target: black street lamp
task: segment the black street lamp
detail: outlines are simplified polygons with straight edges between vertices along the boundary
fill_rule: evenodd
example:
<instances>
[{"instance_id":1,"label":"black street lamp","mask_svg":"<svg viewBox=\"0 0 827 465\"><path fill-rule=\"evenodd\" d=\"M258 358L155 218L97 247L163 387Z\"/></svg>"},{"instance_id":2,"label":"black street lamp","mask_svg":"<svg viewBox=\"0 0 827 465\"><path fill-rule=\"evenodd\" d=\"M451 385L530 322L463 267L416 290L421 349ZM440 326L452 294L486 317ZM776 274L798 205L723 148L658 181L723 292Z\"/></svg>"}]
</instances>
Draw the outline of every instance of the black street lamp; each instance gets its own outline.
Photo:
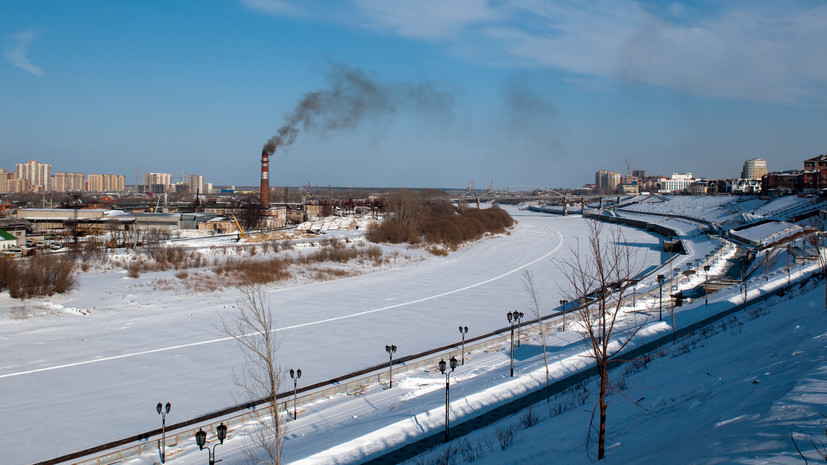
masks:
<instances>
[{"instance_id":1,"label":"black street lamp","mask_svg":"<svg viewBox=\"0 0 827 465\"><path fill-rule=\"evenodd\" d=\"M223 444L224 439L226 438L227 430L227 426L222 423L216 428L217 436L219 442L213 445L212 451L207 445L209 457L209 465L215 465L216 462L215 457L215 449L219 444ZM195 434L196 443L199 447L199 450L202 450L206 444L207 433L203 431L204 430L200 428Z\"/></svg>"},{"instance_id":2,"label":"black street lamp","mask_svg":"<svg viewBox=\"0 0 827 465\"><path fill-rule=\"evenodd\" d=\"M297 419L297 387L298 379L301 377L302 373L301 369L297 369L295 372L293 369L289 369L289 374L291 378L294 382L294 411L293 420Z\"/></svg>"},{"instance_id":3,"label":"black street lamp","mask_svg":"<svg viewBox=\"0 0 827 465\"><path fill-rule=\"evenodd\" d=\"M161 463L165 463L165 449L166 445L165 440L165 416L170 412L171 408L171 403L167 402L164 406L160 401L156 406L156 412L162 416L162 442L158 444L161 451Z\"/></svg>"},{"instance_id":4,"label":"black street lamp","mask_svg":"<svg viewBox=\"0 0 827 465\"><path fill-rule=\"evenodd\" d=\"M520 338L521 320L524 316L523 312L514 311L514 317L516 321L517 327L516 347L520 347Z\"/></svg>"},{"instance_id":5,"label":"black street lamp","mask_svg":"<svg viewBox=\"0 0 827 465\"><path fill-rule=\"evenodd\" d=\"M707 289L708 281L708 273L710 269L710 265L705 265L703 268L705 272L705 282L704 289L705 301L705 305L709 304L708 303L708 293Z\"/></svg>"},{"instance_id":6,"label":"black street lamp","mask_svg":"<svg viewBox=\"0 0 827 465\"><path fill-rule=\"evenodd\" d=\"M389 355L389 388L392 388L393 384L392 377L392 361L393 355L397 350L397 346L393 345L386 345L385 348L386 351Z\"/></svg>"},{"instance_id":7,"label":"black street lamp","mask_svg":"<svg viewBox=\"0 0 827 465\"><path fill-rule=\"evenodd\" d=\"M514 369L514 324L518 322L520 317L522 313L515 310L514 312L508 312L506 316L510 325L511 338L510 339L511 348L510 369L510 376L513 377Z\"/></svg>"},{"instance_id":8,"label":"black street lamp","mask_svg":"<svg viewBox=\"0 0 827 465\"><path fill-rule=\"evenodd\" d=\"M561 306L561 312L563 312L565 311L565 307L567 302L565 299L561 299L560 298L559 303Z\"/></svg>"},{"instance_id":9,"label":"black street lamp","mask_svg":"<svg viewBox=\"0 0 827 465\"><path fill-rule=\"evenodd\" d=\"M663 274L659 274L658 276L657 274L657 280L659 284L660 293L659 316L659 321L662 321L662 288L665 277Z\"/></svg>"},{"instance_id":10,"label":"black street lamp","mask_svg":"<svg viewBox=\"0 0 827 465\"><path fill-rule=\"evenodd\" d=\"M450 362L449 360L451 370L448 372L446 372L446 363L443 358L438 364L440 370L446 377L446 402L445 425L445 441L448 442L449 438L449 407L450 403L449 388L450 384L449 383L450 372L453 372L457 365L457 361L455 357L451 357Z\"/></svg>"},{"instance_id":11,"label":"black street lamp","mask_svg":"<svg viewBox=\"0 0 827 465\"><path fill-rule=\"evenodd\" d=\"M461 333L462 339L461 365L465 366L464 365L464 344L465 334L467 334L468 330L468 326L459 326L459 332Z\"/></svg>"}]
</instances>

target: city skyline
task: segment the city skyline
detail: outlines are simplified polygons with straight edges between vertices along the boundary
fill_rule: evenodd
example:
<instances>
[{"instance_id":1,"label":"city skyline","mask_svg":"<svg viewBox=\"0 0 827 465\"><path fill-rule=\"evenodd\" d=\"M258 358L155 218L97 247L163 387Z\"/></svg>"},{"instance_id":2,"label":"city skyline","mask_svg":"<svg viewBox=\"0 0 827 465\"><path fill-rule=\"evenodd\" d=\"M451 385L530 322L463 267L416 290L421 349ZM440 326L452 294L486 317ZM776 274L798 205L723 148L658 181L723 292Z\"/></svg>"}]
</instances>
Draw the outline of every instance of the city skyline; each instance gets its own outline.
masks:
<instances>
[{"instance_id":1,"label":"city skyline","mask_svg":"<svg viewBox=\"0 0 827 465\"><path fill-rule=\"evenodd\" d=\"M577 187L590 181L598 168L626 173L626 162L655 175L689 171L710 178L737 178L746 159L763 158L771 172L799 168L801 160L824 153L827 116L822 90L827 83L826 6L813 1L716 3L598 2L582 3L463 0L452 2L348 2L247 0L212 2L85 3L15 2L0 7L4 17L3 99L6 103L0 130L0 166L10 167L28 160L44 160L63 171L120 173L130 182L132 172L197 173L217 185L257 185L261 149L296 115L295 140L278 148L271 160L271 185L338 185L406 187L462 187L472 180L477 184ZM326 105L314 113L296 116L303 102L315 95Z\"/></svg>"}]
</instances>

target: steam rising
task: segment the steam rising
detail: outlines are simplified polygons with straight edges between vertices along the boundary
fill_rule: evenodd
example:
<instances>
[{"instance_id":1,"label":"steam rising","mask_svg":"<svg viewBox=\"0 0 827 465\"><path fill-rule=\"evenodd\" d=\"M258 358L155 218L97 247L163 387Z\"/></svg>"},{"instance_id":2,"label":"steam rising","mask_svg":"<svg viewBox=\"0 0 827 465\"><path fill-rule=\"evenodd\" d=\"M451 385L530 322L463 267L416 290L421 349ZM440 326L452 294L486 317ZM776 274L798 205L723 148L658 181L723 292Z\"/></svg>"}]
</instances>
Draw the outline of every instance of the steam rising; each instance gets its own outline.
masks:
<instances>
[{"instance_id":1,"label":"steam rising","mask_svg":"<svg viewBox=\"0 0 827 465\"><path fill-rule=\"evenodd\" d=\"M453 102L452 94L439 90L429 83L403 84L386 85L373 80L362 71L340 64L332 64L328 78L331 88L307 93L292 111L285 114L286 122L264 146L263 151L272 156L277 148L291 145L299 134L300 128L306 131L312 128L317 130L326 131L356 128L366 117L389 115L401 110L430 114L450 115Z\"/></svg>"}]
</instances>

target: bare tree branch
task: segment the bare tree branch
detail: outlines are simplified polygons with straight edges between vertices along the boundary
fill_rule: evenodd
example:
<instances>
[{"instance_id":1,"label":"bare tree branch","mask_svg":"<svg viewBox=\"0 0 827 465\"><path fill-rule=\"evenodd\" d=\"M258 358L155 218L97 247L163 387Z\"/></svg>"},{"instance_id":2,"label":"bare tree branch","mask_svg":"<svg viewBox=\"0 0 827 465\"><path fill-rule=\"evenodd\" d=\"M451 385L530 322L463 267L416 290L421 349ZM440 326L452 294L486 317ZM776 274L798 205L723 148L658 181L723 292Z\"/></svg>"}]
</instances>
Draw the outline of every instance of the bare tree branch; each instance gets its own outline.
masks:
<instances>
[{"instance_id":1,"label":"bare tree branch","mask_svg":"<svg viewBox=\"0 0 827 465\"><path fill-rule=\"evenodd\" d=\"M270 308L270 302L262 285L253 285L241 288L237 302L238 312L229 323L222 318L219 329L236 340L244 352L242 371L233 375L234 381L244 392L250 402L264 398L269 406L266 412L258 416L259 427L252 436L252 443L244 446L250 463L260 463L262 453L267 464L280 465L286 430L286 416L279 411L278 397L284 378L284 371L277 358L277 353L281 340L276 333L276 322Z\"/></svg>"},{"instance_id":2,"label":"bare tree branch","mask_svg":"<svg viewBox=\"0 0 827 465\"><path fill-rule=\"evenodd\" d=\"M646 322L638 321L636 314L623 311L624 299L638 272L635 251L626 242L620 228L613 228L603 234L602 222L590 221L585 245L578 239L568 259L561 261L558 266L568 282L568 298L582 303L577 312L578 321L585 342L589 348L589 357L595 361L599 376L599 394L596 408L599 417L598 440L598 460L603 459L605 454L606 413L608 406L607 395L611 389L608 373L608 367L614 356L623 351ZM589 430L594 429L593 418Z\"/></svg>"}]
</instances>

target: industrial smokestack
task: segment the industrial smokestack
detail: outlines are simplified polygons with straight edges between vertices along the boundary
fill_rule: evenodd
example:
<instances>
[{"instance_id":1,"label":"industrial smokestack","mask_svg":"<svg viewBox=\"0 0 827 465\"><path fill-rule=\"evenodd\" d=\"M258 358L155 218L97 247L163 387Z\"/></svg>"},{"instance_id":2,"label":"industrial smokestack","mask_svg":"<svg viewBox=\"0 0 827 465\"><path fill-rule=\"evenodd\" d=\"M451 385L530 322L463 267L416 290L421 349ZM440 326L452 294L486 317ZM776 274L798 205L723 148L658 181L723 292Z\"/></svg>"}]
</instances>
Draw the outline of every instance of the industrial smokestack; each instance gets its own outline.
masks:
<instances>
[{"instance_id":1,"label":"industrial smokestack","mask_svg":"<svg viewBox=\"0 0 827 465\"><path fill-rule=\"evenodd\" d=\"M269 155L268 151L266 149L262 151L261 168L260 202L261 208L265 209L269 208Z\"/></svg>"}]
</instances>

